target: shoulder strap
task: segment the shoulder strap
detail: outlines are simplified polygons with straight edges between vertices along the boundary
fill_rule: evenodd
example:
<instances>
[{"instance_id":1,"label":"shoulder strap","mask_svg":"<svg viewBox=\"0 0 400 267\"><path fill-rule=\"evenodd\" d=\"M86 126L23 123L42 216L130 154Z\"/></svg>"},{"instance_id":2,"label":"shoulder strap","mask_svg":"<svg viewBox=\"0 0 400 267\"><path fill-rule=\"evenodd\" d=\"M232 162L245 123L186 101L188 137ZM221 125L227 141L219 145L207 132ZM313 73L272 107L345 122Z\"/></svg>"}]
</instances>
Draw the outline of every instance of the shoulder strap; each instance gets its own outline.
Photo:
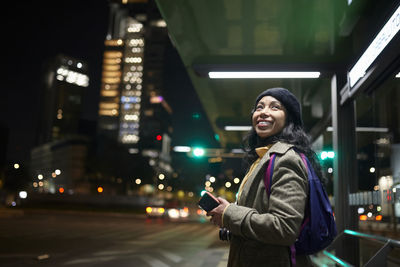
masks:
<instances>
[{"instance_id":1,"label":"shoulder strap","mask_svg":"<svg viewBox=\"0 0 400 267\"><path fill-rule=\"evenodd\" d=\"M271 189L272 177L274 168L274 164L276 156L276 154L272 154L270 158L268 166L265 174L264 181L265 187L267 192L267 196L269 197L271 193ZM295 244L292 244L289 249L290 253L291 267L296 267L296 251ZM307 159L303 153L297 152L299 153L301 157L303 162L307 169L307 172L309 172L309 167L307 163ZM301 229L304 228L305 222L303 222L301 228Z\"/></svg>"},{"instance_id":2,"label":"shoulder strap","mask_svg":"<svg viewBox=\"0 0 400 267\"><path fill-rule=\"evenodd\" d=\"M271 192L272 174L273 174L274 164L276 156L276 154L272 154L270 158L268 166L266 170L266 172L264 178L264 184L267 192L267 196L269 197Z\"/></svg>"},{"instance_id":3,"label":"shoulder strap","mask_svg":"<svg viewBox=\"0 0 400 267\"><path fill-rule=\"evenodd\" d=\"M267 193L267 195L269 198L271 191L272 177L274 169L274 164L276 156L276 154L272 154L269 161L264 178L264 183ZM304 164L307 169L307 172L309 172L309 169L308 162L305 155L303 153L299 152L298 152L301 157Z\"/></svg>"}]
</instances>

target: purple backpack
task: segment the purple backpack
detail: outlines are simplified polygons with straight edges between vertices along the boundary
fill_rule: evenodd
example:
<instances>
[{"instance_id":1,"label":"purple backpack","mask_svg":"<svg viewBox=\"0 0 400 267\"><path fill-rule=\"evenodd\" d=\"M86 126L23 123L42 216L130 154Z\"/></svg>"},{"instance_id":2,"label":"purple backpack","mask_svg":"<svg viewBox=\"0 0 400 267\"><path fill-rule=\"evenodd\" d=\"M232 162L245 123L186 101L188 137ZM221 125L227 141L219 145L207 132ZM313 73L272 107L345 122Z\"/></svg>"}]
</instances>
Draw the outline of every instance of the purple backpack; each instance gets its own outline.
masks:
<instances>
[{"instance_id":1,"label":"purple backpack","mask_svg":"<svg viewBox=\"0 0 400 267\"><path fill-rule=\"evenodd\" d=\"M291 247L292 261L292 265L295 264L295 254L313 254L327 247L333 240L337 234L336 226L331 205L325 190L315 172L311 164L303 153L299 153L307 169L308 175L308 180L309 192L308 201L306 205L305 215L301 227L299 237ZM272 154L265 174L264 181L268 197L270 196L271 190L271 182L276 155Z\"/></svg>"}]
</instances>

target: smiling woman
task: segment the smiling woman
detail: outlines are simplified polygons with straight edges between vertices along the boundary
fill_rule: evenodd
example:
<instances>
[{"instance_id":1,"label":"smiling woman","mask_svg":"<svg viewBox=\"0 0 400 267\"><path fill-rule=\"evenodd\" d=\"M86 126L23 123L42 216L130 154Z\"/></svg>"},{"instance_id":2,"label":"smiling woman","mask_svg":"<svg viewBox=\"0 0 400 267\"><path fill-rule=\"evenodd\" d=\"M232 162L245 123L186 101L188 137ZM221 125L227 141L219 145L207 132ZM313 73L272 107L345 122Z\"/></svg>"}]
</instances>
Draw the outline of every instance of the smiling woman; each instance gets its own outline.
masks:
<instances>
[{"instance_id":1,"label":"smiling woman","mask_svg":"<svg viewBox=\"0 0 400 267\"><path fill-rule=\"evenodd\" d=\"M310 146L309 139L303 128L300 103L290 91L284 88L271 88L262 92L256 99L252 114L252 127L246 139L246 155L244 159L248 164L248 168L237 193L237 199L235 203L230 203L219 196L219 205L207 213L213 223L221 227L220 239L230 241L230 249L228 266L282 266L312 266L308 255L296 253L295 241L299 235L306 208L309 191L307 170L303 162L299 152L305 154L321 177L321 172L316 155ZM264 180L272 155L278 159L273 164L274 170L271 181L270 187L267 187ZM270 188L267 195L266 188Z\"/></svg>"}]
</instances>

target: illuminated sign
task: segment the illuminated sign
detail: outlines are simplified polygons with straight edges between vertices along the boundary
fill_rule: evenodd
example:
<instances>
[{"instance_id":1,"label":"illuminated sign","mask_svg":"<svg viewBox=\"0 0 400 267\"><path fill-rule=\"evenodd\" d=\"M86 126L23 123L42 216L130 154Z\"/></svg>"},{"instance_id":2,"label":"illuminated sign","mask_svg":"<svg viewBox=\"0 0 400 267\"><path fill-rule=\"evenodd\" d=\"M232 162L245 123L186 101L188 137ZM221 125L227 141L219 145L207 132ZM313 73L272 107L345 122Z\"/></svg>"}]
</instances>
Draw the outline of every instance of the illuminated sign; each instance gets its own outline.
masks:
<instances>
[{"instance_id":1,"label":"illuminated sign","mask_svg":"<svg viewBox=\"0 0 400 267\"><path fill-rule=\"evenodd\" d=\"M360 79L365 75L366 71L383 50L398 32L400 28L400 5L378 34L357 62L349 72L349 79L350 87L353 87L357 82Z\"/></svg>"}]
</instances>

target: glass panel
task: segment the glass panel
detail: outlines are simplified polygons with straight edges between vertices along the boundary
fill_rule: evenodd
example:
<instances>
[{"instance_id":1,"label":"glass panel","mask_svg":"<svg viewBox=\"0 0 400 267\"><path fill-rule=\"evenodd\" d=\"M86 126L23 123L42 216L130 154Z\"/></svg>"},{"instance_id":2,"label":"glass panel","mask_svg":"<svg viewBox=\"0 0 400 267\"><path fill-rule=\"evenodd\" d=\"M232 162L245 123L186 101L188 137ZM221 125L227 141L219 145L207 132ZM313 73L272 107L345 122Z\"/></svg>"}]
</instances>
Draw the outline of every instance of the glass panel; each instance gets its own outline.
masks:
<instances>
[{"instance_id":1,"label":"glass panel","mask_svg":"<svg viewBox=\"0 0 400 267\"><path fill-rule=\"evenodd\" d=\"M358 97L356 101L357 119L357 153L359 192L362 192L358 212L360 217L359 226L361 231L369 232L373 234L385 236L389 238L399 239L399 235L395 228L399 222L400 212L400 206L399 202L400 190L400 79L395 77L396 73L370 95L363 94ZM376 205L370 196L372 191L379 192L380 204Z\"/></svg>"}]
</instances>

